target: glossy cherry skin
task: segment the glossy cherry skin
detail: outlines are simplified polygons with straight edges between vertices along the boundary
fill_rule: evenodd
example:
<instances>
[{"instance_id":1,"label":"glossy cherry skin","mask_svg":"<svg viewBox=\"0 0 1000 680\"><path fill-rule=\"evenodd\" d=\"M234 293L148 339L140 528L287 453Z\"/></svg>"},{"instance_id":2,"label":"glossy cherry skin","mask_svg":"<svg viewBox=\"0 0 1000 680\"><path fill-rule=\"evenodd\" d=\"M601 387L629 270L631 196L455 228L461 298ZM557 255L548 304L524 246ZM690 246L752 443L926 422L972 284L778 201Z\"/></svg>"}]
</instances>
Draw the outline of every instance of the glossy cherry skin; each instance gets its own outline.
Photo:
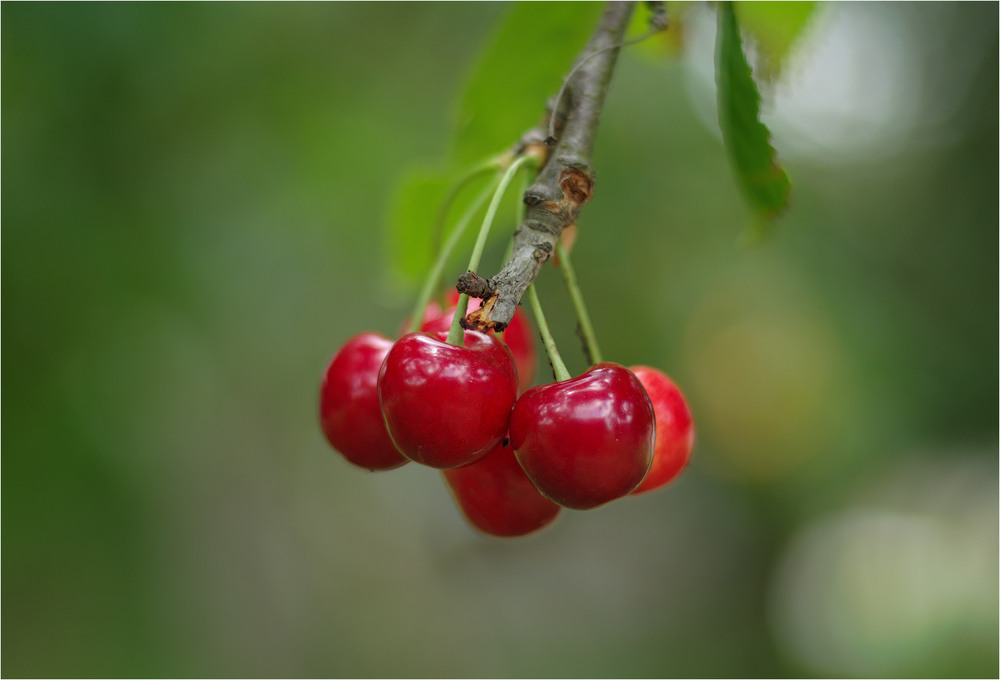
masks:
<instances>
[{"instance_id":1,"label":"glossy cherry skin","mask_svg":"<svg viewBox=\"0 0 1000 680\"><path fill-rule=\"evenodd\" d=\"M551 523L559 513L561 507L542 496L532 484L517 461L512 448L503 442L481 459L463 467L442 471L443 476L463 514L474 527L485 534L501 537L512 537L525 535L541 529Z\"/></svg>"},{"instance_id":2,"label":"glossy cherry skin","mask_svg":"<svg viewBox=\"0 0 1000 680\"><path fill-rule=\"evenodd\" d=\"M355 336L346 342L328 364L320 388L320 425L329 443L351 463L372 470L385 470L399 467L409 461L394 446L385 427L378 401L377 380L382 363L394 342L377 333L367 332Z\"/></svg>"},{"instance_id":3,"label":"glossy cherry skin","mask_svg":"<svg viewBox=\"0 0 1000 680\"><path fill-rule=\"evenodd\" d=\"M388 352L378 376L378 398L387 430L398 450L409 459L435 468L446 469L465 465L485 455L506 436L510 413L517 396L517 373L509 349L492 335L465 330L463 348L446 343L447 333L410 333L398 340Z\"/></svg>"},{"instance_id":4,"label":"glossy cherry skin","mask_svg":"<svg viewBox=\"0 0 1000 680\"><path fill-rule=\"evenodd\" d=\"M649 469L653 455L655 428L653 407L642 385L633 373L620 364L604 362L595 365L578 377L533 388L519 398L511 416L510 441L518 461L531 481L540 492L554 502L573 509L590 509L627 495L640 484Z\"/></svg>"},{"instance_id":5,"label":"glossy cherry skin","mask_svg":"<svg viewBox=\"0 0 1000 680\"><path fill-rule=\"evenodd\" d=\"M639 494L659 488L674 480L682 471L690 459L694 443L694 426L691 412L681 391L671 379L659 370L645 366L632 366L632 371L644 386L653 406L656 422L656 437L652 464L649 472L643 481L631 494Z\"/></svg>"},{"instance_id":6,"label":"glossy cherry skin","mask_svg":"<svg viewBox=\"0 0 1000 680\"><path fill-rule=\"evenodd\" d=\"M537 365L537 354L534 331L530 322L519 307L501 337L503 341L510 349L516 365L521 389L526 389L533 384ZM448 296L449 306L444 312L435 302L429 305L421 330L430 332L448 331L455 313L458 294L454 292ZM475 299L470 299L469 311L476 309L479 301Z\"/></svg>"}]
</instances>

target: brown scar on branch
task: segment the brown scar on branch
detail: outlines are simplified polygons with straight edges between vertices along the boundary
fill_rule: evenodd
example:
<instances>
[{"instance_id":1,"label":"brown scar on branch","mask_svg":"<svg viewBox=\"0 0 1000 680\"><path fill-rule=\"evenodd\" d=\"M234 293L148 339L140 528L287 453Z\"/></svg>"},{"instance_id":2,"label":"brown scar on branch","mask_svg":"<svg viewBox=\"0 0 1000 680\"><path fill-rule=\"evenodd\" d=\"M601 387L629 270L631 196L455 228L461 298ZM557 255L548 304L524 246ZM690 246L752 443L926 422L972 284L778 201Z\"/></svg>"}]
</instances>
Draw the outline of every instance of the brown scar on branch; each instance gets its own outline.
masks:
<instances>
[{"instance_id":1,"label":"brown scar on branch","mask_svg":"<svg viewBox=\"0 0 1000 680\"><path fill-rule=\"evenodd\" d=\"M581 206L591 198L594 188L594 182L592 177L578 169L570 167L563 170L560 174L559 179L559 183L564 195L575 203L577 207Z\"/></svg>"}]
</instances>

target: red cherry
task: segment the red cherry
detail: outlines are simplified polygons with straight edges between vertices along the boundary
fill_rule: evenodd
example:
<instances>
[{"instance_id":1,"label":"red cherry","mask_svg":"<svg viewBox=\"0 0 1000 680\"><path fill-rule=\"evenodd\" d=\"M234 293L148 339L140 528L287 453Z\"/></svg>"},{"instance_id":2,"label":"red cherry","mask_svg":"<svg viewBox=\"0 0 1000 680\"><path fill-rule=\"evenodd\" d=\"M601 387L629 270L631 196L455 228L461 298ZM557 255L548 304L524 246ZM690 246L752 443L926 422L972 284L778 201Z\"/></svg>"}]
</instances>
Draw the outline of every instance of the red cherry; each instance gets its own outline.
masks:
<instances>
[{"instance_id":1,"label":"red cherry","mask_svg":"<svg viewBox=\"0 0 1000 680\"><path fill-rule=\"evenodd\" d=\"M518 308L502 336L503 341L510 349L517 367L520 387L525 390L533 384L537 365L537 357L534 332L524 313ZM421 330L430 332L449 331L456 309L458 294L453 291L448 297L449 308L442 311L436 303L430 303ZM471 299L469 311L475 310L478 300Z\"/></svg>"},{"instance_id":2,"label":"red cherry","mask_svg":"<svg viewBox=\"0 0 1000 680\"><path fill-rule=\"evenodd\" d=\"M691 413L682 392L670 378L657 369L645 366L634 366L630 368L644 386L653 405L656 421L656 438L652 467L643 481L631 494L639 494L661 487L677 477L689 461L694 443L694 428Z\"/></svg>"},{"instance_id":3,"label":"red cherry","mask_svg":"<svg viewBox=\"0 0 1000 680\"><path fill-rule=\"evenodd\" d=\"M502 443L476 463L457 468L443 471L443 475L465 517L476 528L486 534L503 537L521 536L543 528L553 521L561 508L541 495L528 478L518 463L511 447Z\"/></svg>"},{"instance_id":4,"label":"red cherry","mask_svg":"<svg viewBox=\"0 0 1000 680\"><path fill-rule=\"evenodd\" d=\"M351 338L332 359L325 372L320 391L320 421L322 429L329 443L351 463L372 470L385 470L398 467L408 462L394 446L385 427L377 396L377 379L383 360L394 342L377 333L367 332Z\"/></svg>"},{"instance_id":5,"label":"red cherry","mask_svg":"<svg viewBox=\"0 0 1000 680\"><path fill-rule=\"evenodd\" d=\"M435 468L446 469L467 464L483 456L506 436L511 410L517 396L517 374L509 349L493 336L473 331L464 331L464 348L446 343L447 333L411 333L398 340L388 352L378 377L378 397L387 429L397 448L409 459Z\"/></svg>"},{"instance_id":6,"label":"red cherry","mask_svg":"<svg viewBox=\"0 0 1000 680\"><path fill-rule=\"evenodd\" d=\"M595 365L578 377L533 388L519 398L511 415L510 440L518 461L536 488L544 495L560 505L575 509L593 508L626 495L638 486L646 474L652 461L655 431L653 407L641 383L633 373L620 364L604 362Z\"/></svg>"},{"instance_id":7,"label":"red cherry","mask_svg":"<svg viewBox=\"0 0 1000 680\"><path fill-rule=\"evenodd\" d=\"M503 341L508 345L515 360L518 371L520 385L525 389L533 385L536 373L537 361L537 354L535 340L535 334L530 322L522 311L518 308L502 335Z\"/></svg>"}]
</instances>

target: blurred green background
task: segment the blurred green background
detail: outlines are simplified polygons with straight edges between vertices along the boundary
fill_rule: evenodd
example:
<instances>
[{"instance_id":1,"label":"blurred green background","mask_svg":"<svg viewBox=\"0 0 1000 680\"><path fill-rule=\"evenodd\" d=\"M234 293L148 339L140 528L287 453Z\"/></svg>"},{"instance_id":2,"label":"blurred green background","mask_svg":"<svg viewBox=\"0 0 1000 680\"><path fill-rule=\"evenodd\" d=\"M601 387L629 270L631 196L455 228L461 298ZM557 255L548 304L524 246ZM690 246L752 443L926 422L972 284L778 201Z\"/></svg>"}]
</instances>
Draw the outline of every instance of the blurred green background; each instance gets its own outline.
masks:
<instances>
[{"instance_id":1,"label":"blurred green background","mask_svg":"<svg viewBox=\"0 0 1000 680\"><path fill-rule=\"evenodd\" d=\"M739 237L750 220L726 163L711 107L711 8L693 5L684 19L685 58L666 56L649 45L622 53L596 146L597 192L583 213L574 259L607 358L654 365L671 374L687 393L699 428L696 451L686 475L665 490L586 512L565 511L547 531L520 540L490 540L468 528L435 471L413 465L378 475L353 468L324 444L315 415L320 372L341 343L362 330L396 331L414 296L386 271L384 226L398 182L410 168L450 154L456 97L509 6L495 3L3 4L3 252L2 673L6 676L749 676L996 676L998 672L997 380L998 12L996 3L825 4L780 79L765 89L766 115L793 182L793 206L766 244L745 248ZM538 285L571 370L584 370L558 275L547 267ZM524 101L532 123L545 102ZM499 241L482 269L500 266Z\"/></svg>"}]
</instances>

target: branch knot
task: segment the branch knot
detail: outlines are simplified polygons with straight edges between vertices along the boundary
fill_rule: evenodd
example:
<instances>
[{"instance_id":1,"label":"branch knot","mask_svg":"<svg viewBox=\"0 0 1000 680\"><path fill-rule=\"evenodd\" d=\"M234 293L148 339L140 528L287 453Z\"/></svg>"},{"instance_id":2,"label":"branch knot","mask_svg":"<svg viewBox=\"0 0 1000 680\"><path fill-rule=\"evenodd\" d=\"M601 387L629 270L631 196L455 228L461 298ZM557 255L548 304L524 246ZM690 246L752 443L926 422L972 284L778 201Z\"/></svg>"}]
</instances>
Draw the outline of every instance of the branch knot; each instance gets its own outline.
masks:
<instances>
[{"instance_id":1,"label":"branch knot","mask_svg":"<svg viewBox=\"0 0 1000 680\"><path fill-rule=\"evenodd\" d=\"M461 294L466 294L473 298L477 298L484 299L490 297L496 290L496 286L491 280L482 278L472 271L467 271L459 277L456 287L457 291Z\"/></svg>"}]
</instances>

